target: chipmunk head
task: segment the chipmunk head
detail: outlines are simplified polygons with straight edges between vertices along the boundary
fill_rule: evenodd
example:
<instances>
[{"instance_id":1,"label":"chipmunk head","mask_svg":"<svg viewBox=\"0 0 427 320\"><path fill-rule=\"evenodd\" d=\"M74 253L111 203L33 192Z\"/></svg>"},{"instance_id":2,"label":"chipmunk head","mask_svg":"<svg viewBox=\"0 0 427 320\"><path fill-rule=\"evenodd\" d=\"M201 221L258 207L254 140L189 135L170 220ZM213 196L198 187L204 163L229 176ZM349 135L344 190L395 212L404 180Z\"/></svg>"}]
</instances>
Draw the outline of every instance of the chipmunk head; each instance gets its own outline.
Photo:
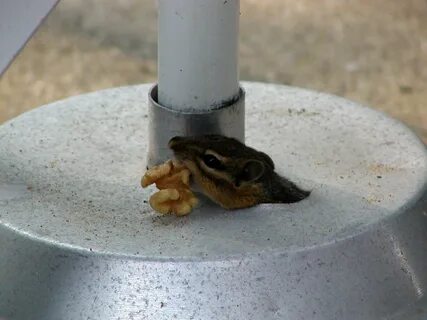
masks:
<instances>
[{"instance_id":1,"label":"chipmunk head","mask_svg":"<svg viewBox=\"0 0 427 320\"><path fill-rule=\"evenodd\" d=\"M206 135L197 137L174 137L169 142L169 146L173 151L175 156L184 163L191 172L195 181L202 189L204 193L214 201L227 208L232 208L247 207L260 202L264 193L262 181L265 176L271 174L274 170L274 164L270 157L264 153L255 150L247 146L235 139L217 135Z\"/></svg>"}]
</instances>

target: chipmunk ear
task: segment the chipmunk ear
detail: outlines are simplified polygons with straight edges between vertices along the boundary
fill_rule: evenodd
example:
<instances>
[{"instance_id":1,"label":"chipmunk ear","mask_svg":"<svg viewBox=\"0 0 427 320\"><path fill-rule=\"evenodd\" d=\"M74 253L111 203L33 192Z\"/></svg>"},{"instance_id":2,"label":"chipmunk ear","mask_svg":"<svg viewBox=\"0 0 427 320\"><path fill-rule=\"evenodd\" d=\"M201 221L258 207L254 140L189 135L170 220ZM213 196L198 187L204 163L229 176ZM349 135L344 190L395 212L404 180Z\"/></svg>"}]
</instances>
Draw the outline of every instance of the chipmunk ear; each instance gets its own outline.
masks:
<instances>
[{"instance_id":1,"label":"chipmunk ear","mask_svg":"<svg viewBox=\"0 0 427 320\"><path fill-rule=\"evenodd\" d=\"M261 177L264 174L265 170L265 164L262 162L258 160L248 160L245 164L242 170L239 175L239 179L242 181L250 182L255 181Z\"/></svg>"}]
</instances>

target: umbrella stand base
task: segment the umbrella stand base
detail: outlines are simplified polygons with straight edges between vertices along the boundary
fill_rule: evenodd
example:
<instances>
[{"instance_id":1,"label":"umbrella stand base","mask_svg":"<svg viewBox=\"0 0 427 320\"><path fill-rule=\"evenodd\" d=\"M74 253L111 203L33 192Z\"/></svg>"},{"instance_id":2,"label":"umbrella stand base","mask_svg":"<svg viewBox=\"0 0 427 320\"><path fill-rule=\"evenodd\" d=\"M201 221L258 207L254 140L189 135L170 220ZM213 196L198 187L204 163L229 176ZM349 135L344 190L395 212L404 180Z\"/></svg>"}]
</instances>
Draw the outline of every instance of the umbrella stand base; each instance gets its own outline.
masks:
<instances>
[{"instance_id":1,"label":"umbrella stand base","mask_svg":"<svg viewBox=\"0 0 427 320\"><path fill-rule=\"evenodd\" d=\"M0 317L8 319L157 319L252 319L374 320L386 318L407 319L402 313L408 305L422 303L427 287L427 195L426 191L427 163L426 148L411 131L399 122L368 108L338 97L285 86L257 83L241 83L246 92L246 144L270 154L276 164L278 172L313 192L306 200L293 204L266 204L243 210L226 211L205 200L188 217L160 216L146 203L154 188L142 189L138 183L145 170L148 145L148 114L147 95L152 85L117 88L74 97L45 106L25 114L0 126ZM411 320L426 319L426 309L418 307Z\"/></svg>"}]
</instances>

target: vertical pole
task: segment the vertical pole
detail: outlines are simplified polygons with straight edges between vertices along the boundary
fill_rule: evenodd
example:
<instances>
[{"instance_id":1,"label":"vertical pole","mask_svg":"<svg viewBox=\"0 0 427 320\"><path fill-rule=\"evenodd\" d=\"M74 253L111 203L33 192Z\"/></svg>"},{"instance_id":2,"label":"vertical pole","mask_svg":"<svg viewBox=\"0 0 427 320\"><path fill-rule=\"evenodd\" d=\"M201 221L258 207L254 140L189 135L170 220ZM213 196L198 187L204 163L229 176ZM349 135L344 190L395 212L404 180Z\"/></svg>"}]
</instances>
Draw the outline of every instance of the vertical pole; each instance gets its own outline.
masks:
<instances>
[{"instance_id":1,"label":"vertical pole","mask_svg":"<svg viewBox=\"0 0 427 320\"><path fill-rule=\"evenodd\" d=\"M159 7L158 70L158 101L160 105L179 111L189 112L206 111L230 104L239 97L238 48L239 18L240 0L158 0Z\"/></svg>"}]
</instances>

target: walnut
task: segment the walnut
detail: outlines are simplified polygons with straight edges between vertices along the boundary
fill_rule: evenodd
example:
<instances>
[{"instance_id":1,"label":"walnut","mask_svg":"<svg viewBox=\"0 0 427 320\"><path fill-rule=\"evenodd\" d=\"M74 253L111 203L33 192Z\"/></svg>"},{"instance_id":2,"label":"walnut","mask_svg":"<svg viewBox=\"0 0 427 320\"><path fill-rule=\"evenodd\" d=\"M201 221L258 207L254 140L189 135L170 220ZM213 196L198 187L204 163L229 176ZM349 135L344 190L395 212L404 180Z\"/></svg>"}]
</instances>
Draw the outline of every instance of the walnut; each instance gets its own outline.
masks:
<instances>
[{"instance_id":1,"label":"walnut","mask_svg":"<svg viewBox=\"0 0 427 320\"><path fill-rule=\"evenodd\" d=\"M152 195L149 200L150 206L155 210L163 214L174 214L178 216L188 215L198 202L196 197L190 189L190 172L181 162L169 160L167 162L149 169L142 178L141 184L144 188L154 183L160 191L157 192Z\"/></svg>"}]
</instances>

